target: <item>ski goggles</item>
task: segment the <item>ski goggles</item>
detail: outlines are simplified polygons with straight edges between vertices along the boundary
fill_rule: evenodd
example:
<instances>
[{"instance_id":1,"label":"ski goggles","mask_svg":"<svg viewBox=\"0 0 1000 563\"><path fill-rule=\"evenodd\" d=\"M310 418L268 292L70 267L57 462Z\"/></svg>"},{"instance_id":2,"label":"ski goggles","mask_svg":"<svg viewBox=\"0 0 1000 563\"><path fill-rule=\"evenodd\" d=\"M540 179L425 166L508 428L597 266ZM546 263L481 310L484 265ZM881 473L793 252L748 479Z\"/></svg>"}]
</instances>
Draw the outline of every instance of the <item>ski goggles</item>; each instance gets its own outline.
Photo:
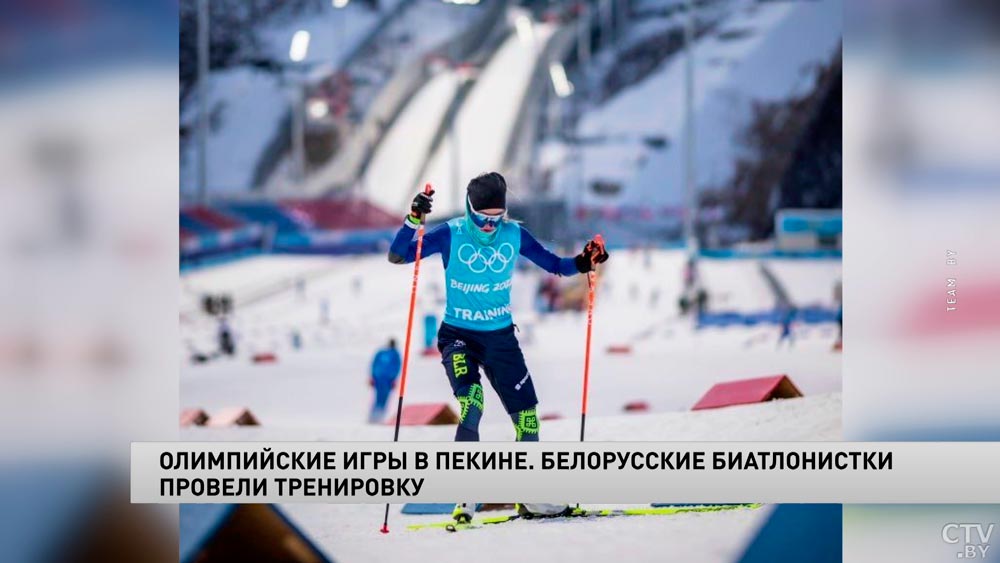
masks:
<instances>
[{"instance_id":1,"label":"ski goggles","mask_svg":"<svg viewBox=\"0 0 1000 563\"><path fill-rule=\"evenodd\" d=\"M470 216L473 222L477 227L482 228L488 225L492 226L496 226L506 218L507 214L505 209L503 213L496 215L492 215L481 213L472 208L471 203L467 200L467 207Z\"/></svg>"}]
</instances>

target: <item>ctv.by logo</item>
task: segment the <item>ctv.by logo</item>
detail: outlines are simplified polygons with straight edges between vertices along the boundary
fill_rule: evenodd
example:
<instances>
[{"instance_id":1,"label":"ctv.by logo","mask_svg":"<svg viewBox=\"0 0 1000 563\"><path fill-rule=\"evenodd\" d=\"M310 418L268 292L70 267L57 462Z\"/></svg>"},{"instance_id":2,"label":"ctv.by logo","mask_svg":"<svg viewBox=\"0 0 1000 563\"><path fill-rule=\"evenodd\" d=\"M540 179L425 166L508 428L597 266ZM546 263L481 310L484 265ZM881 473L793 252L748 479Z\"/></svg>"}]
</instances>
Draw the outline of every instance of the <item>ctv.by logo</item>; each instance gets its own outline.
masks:
<instances>
[{"instance_id":1,"label":"ctv.by logo","mask_svg":"<svg viewBox=\"0 0 1000 563\"><path fill-rule=\"evenodd\" d=\"M984 559L991 546L989 544L995 525L991 523L987 525L976 523L947 523L942 529L942 538L944 542L954 545L960 545L961 549L957 553L957 559Z\"/></svg>"}]
</instances>

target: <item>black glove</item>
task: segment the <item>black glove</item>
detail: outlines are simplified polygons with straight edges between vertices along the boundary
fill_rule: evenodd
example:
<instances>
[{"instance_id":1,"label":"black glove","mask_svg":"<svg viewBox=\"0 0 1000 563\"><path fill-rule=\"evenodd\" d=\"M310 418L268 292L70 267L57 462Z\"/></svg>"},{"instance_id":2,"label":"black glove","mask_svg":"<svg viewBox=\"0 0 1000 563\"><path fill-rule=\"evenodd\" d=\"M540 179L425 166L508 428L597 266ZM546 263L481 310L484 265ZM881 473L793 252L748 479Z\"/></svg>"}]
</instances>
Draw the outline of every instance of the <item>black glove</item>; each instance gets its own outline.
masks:
<instances>
[{"instance_id":1,"label":"black glove","mask_svg":"<svg viewBox=\"0 0 1000 563\"><path fill-rule=\"evenodd\" d=\"M606 262L609 258L609 254L603 244L599 243L594 240L590 240L585 246L582 252L573 259L577 269L580 273L586 273L592 271L595 265Z\"/></svg>"},{"instance_id":2,"label":"black glove","mask_svg":"<svg viewBox=\"0 0 1000 563\"><path fill-rule=\"evenodd\" d=\"M435 191L431 190L429 193L421 192L415 196L411 204L411 210L409 218L413 223L418 224L422 222L424 216L432 211L432 197Z\"/></svg>"}]
</instances>

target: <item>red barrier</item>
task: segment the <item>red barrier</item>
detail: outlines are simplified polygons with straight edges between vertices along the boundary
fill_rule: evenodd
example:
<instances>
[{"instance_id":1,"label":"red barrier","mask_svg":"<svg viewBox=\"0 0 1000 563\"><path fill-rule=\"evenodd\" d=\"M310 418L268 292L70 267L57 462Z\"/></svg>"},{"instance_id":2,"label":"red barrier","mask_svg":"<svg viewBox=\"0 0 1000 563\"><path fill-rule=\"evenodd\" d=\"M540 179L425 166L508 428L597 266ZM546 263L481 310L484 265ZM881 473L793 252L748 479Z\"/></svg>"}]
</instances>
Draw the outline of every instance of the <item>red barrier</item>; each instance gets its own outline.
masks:
<instances>
[{"instance_id":1,"label":"red barrier","mask_svg":"<svg viewBox=\"0 0 1000 563\"><path fill-rule=\"evenodd\" d=\"M258 353L253 355L251 359L252 363L258 364L265 363L273 363L277 362L277 358L276 354L269 352L262 353Z\"/></svg>"},{"instance_id":2,"label":"red barrier","mask_svg":"<svg viewBox=\"0 0 1000 563\"><path fill-rule=\"evenodd\" d=\"M246 407L231 407L218 412L208 420L207 426L214 427L241 426L256 426L260 425L258 420Z\"/></svg>"},{"instance_id":3,"label":"red barrier","mask_svg":"<svg viewBox=\"0 0 1000 563\"><path fill-rule=\"evenodd\" d=\"M716 384L693 406L691 410L698 410L723 407L734 405L757 403L775 399L801 397L802 394L786 375L778 375L765 377L730 381Z\"/></svg>"},{"instance_id":4,"label":"red barrier","mask_svg":"<svg viewBox=\"0 0 1000 563\"><path fill-rule=\"evenodd\" d=\"M648 412L650 408L648 403L644 401L632 401L625 404L623 408L624 412Z\"/></svg>"},{"instance_id":5,"label":"red barrier","mask_svg":"<svg viewBox=\"0 0 1000 563\"><path fill-rule=\"evenodd\" d=\"M459 418L455 412L446 403L426 403L422 404L411 404L403 407L400 422L401 425L443 425L458 424ZM396 421L395 415L385 423L389 425L395 425Z\"/></svg>"},{"instance_id":6,"label":"red barrier","mask_svg":"<svg viewBox=\"0 0 1000 563\"><path fill-rule=\"evenodd\" d=\"M181 411L180 416L180 427L195 426L203 426L209 419L209 417L203 409L197 408L188 408Z\"/></svg>"}]
</instances>

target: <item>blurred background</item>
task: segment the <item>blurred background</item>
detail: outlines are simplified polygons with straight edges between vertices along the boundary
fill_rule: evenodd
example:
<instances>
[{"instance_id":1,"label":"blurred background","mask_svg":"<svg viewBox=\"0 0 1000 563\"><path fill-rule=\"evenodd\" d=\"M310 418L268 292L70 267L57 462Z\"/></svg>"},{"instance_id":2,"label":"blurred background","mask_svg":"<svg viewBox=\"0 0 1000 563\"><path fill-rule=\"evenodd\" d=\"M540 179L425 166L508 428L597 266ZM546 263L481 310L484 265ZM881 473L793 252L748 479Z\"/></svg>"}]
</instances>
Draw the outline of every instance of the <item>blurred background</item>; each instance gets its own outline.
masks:
<instances>
[{"instance_id":1,"label":"blurred background","mask_svg":"<svg viewBox=\"0 0 1000 563\"><path fill-rule=\"evenodd\" d=\"M990 370L1000 359L995 343L1000 332L1000 265L995 256L1000 233L996 220L1000 211L1000 106L992 102L1000 93L1000 14L994 1L874 1L849 0L845 5L844 158L845 241L844 268L851 280L844 287L844 306L851 313L844 339L851 344L844 357L844 439L857 440L1000 440L1000 382ZM1000 521L1000 506L844 506L844 557L853 561L938 561L969 557L964 547L978 547L981 541L949 543L943 536L946 523L990 524ZM995 536L989 543L988 561L998 560Z\"/></svg>"},{"instance_id":2,"label":"blurred background","mask_svg":"<svg viewBox=\"0 0 1000 563\"><path fill-rule=\"evenodd\" d=\"M309 3L54 0L4 3L0 47L0 157L5 173L0 237L4 290L0 295L0 498L0 545L9 561L177 560L176 513L126 505L128 440L178 439L179 397L178 357L192 379L191 353L215 344L215 318L181 330L177 305L200 312L202 288L186 293L177 269L196 274L281 252L319 248L323 254L377 250L422 181L435 183L441 216L471 174L494 168L507 175L519 216L549 244L570 244L599 229L617 244L680 251L680 260L652 258L654 277L681 281L659 302L678 306L687 254L697 249L705 279L710 274L712 255L773 261L796 251L836 261L838 243L844 251L842 301L851 312L844 355L843 421L833 429L847 439L996 439L998 283L996 262L1000 44L995 2L938 0L863 2L704 2L592 2L579 4ZM997 522L995 507L845 508L845 559L862 561L954 559L957 548L941 539L944 522ZM694 535L677 545L722 549L722 557L738 558L764 518L752 513L716 528L725 542ZM844 142L829 146L841 127L830 127L828 96L845 96ZM647 401L656 417L687 406L703 388L686 386L677 403ZM741 323L773 294L767 285L748 307L726 307ZM829 309L836 303L826 281L805 283ZM735 295L757 269L738 274L718 295ZM260 342L291 347L292 337L283 327ZM628 279L599 294L630 298ZM949 277L958 281L958 308L948 303ZM301 277L273 267L279 286ZM605 414L621 413L623 397L612 397ZM257 430L281 425L274 409ZM637 288L643 304L653 298L652 284ZM385 320L385 336L402 325L398 317ZM365 552L358 541L332 555ZM285 420L291 435L312 424ZM734 418L719 435L748 427ZM321 297L305 313L319 319ZM368 404L347 416L364 419ZM805 38L781 39L801 28ZM792 209L790 225L777 218Z\"/></svg>"},{"instance_id":3,"label":"blurred background","mask_svg":"<svg viewBox=\"0 0 1000 563\"><path fill-rule=\"evenodd\" d=\"M0 452L0 559L10 561L177 561L177 515L172 507L133 506L128 503L128 457L130 439L176 440L175 420L177 408L176 304L162 296L176 294L179 249L176 232L178 165L177 4L169 1L4 1L0 15L0 162L4 172L0 212Z\"/></svg>"}]
</instances>

